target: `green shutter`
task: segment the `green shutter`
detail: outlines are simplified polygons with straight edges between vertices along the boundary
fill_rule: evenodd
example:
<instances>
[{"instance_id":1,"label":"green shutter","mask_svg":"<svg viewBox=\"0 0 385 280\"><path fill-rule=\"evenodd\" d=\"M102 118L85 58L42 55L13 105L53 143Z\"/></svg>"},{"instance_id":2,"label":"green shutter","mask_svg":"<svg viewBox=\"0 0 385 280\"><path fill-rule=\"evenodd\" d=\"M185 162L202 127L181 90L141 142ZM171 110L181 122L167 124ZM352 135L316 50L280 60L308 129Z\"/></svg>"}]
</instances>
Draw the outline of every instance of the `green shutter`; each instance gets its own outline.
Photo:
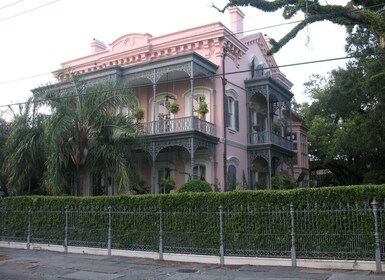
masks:
<instances>
[{"instance_id":1,"label":"green shutter","mask_svg":"<svg viewBox=\"0 0 385 280\"><path fill-rule=\"evenodd\" d=\"M235 101L235 125L236 131L239 131L239 101Z\"/></svg>"},{"instance_id":2,"label":"green shutter","mask_svg":"<svg viewBox=\"0 0 385 280\"><path fill-rule=\"evenodd\" d=\"M253 117L252 113L253 113L251 109L252 108L248 108L248 125L249 123L248 127L249 141L251 142L253 130L253 124L252 115Z\"/></svg>"},{"instance_id":3,"label":"green shutter","mask_svg":"<svg viewBox=\"0 0 385 280\"><path fill-rule=\"evenodd\" d=\"M225 114L225 126L228 127L230 126L230 118L228 104L228 98L225 94L224 102L225 102L224 106Z\"/></svg>"}]
</instances>

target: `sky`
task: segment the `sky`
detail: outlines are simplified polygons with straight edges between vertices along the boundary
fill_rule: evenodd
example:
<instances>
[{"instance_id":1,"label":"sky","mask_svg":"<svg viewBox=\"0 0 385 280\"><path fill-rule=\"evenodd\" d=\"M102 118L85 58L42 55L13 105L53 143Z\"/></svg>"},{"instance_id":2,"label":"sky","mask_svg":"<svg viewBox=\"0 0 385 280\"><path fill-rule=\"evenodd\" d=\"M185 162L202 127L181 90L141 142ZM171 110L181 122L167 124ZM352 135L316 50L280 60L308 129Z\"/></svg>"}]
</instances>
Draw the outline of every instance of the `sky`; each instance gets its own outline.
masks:
<instances>
[{"instance_id":1,"label":"sky","mask_svg":"<svg viewBox=\"0 0 385 280\"><path fill-rule=\"evenodd\" d=\"M26 101L32 94L30 90L39 86L55 81L51 71L61 69L61 63L91 54L90 44L94 38L103 41L107 46L121 36L131 33L149 33L154 36L158 36L198 26L220 21L230 28L230 17L228 12L221 13L211 7L213 3L220 8L228 2L225 0L142 0L138 1L112 0L0 0L0 111L6 110L6 105ZM346 32L344 28L328 22L321 22L313 24L300 32L298 36L281 49L274 57L279 66L347 56L344 51ZM266 34L277 41L296 25L289 21L285 21L281 12L267 13L251 7L240 7L245 14L244 25L245 36L256 31ZM292 89L296 101L301 102L310 100L305 94L303 85L312 74L326 75L330 71L339 67L344 67L346 60L285 67L280 69L294 85ZM330 4L346 5L346 0L320 0L321 5L326 1ZM303 19L303 15L298 15L295 20Z\"/></svg>"}]
</instances>

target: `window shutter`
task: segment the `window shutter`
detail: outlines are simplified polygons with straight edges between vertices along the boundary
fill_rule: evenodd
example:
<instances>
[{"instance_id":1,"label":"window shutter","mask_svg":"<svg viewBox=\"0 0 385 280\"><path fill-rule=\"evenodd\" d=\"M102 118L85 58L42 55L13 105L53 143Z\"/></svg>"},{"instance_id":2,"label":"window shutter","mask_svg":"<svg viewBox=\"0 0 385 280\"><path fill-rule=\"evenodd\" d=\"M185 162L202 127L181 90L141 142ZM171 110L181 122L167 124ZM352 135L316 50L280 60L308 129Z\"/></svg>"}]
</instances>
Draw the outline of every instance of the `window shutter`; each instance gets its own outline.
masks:
<instances>
[{"instance_id":1,"label":"window shutter","mask_svg":"<svg viewBox=\"0 0 385 280\"><path fill-rule=\"evenodd\" d=\"M235 125L236 131L239 131L239 101L235 101Z\"/></svg>"},{"instance_id":2,"label":"window shutter","mask_svg":"<svg viewBox=\"0 0 385 280\"><path fill-rule=\"evenodd\" d=\"M253 113L251 109L249 107L248 109L248 128L249 126L248 131L250 136L250 140L251 142L251 137L253 136L251 136L253 132Z\"/></svg>"},{"instance_id":3,"label":"window shutter","mask_svg":"<svg viewBox=\"0 0 385 280\"><path fill-rule=\"evenodd\" d=\"M225 126L228 127L230 126L230 117L228 105L228 98L225 94L224 102L225 102L224 106L225 114Z\"/></svg>"}]
</instances>

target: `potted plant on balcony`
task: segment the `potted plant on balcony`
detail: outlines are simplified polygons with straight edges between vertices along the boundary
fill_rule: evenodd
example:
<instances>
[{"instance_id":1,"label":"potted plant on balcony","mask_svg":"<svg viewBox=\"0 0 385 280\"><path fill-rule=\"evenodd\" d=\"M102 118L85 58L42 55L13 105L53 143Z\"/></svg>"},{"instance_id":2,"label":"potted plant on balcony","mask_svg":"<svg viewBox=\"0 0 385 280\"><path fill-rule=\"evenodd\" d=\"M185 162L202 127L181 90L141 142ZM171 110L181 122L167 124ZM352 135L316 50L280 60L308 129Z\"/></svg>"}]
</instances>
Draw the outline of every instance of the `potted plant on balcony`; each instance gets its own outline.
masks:
<instances>
[{"instance_id":1,"label":"potted plant on balcony","mask_svg":"<svg viewBox=\"0 0 385 280\"><path fill-rule=\"evenodd\" d=\"M143 120L144 116L144 112L143 108L139 107L138 107L134 108L134 109L132 113L132 116L138 121L139 121Z\"/></svg>"},{"instance_id":2,"label":"potted plant on balcony","mask_svg":"<svg viewBox=\"0 0 385 280\"><path fill-rule=\"evenodd\" d=\"M168 111L173 114L177 114L179 112L180 108L179 104L175 101L171 101L173 102L170 102L168 107Z\"/></svg>"},{"instance_id":3,"label":"potted plant on balcony","mask_svg":"<svg viewBox=\"0 0 385 280\"><path fill-rule=\"evenodd\" d=\"M198 113L200 117L204 117L209 111L207 102L203 101L200 104L198 110L197 108L197 113Z\"/></svg>"}]
</instances>

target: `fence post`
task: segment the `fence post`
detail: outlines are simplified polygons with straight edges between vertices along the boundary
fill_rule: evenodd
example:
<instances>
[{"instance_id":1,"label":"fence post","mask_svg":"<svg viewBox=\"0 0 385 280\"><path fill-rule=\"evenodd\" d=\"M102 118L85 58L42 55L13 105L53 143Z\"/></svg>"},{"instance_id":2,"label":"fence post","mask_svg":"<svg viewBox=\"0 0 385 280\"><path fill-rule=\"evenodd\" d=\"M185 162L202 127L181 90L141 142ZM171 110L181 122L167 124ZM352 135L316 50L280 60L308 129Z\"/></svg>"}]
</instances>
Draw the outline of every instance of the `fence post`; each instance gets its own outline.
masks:
<instances>
[{"instance_id":1,"label":"fence post","mask_svg":"<svg viewBox=\"0 0 385 280\"><path fill-rule=\"evenodd\" d=\"M68 206L66 206L65 209L65 230L64 247L64 252L67 253L68 253Z\"/></svg>"},{"instance_id":2,"label":"fence post","mask_svg":"<svg viewBox=\"0 0 385 280\"><path fill-rule=\"evenodd\" d=\"M221 204L219 207L219 215L220 221L219 219L220 229L220 264L223 265L224 265L224 244L223 227L223 207Z\"/></svg>"},{"instance_id":3,"label":"fence post","mask_svg":"<svg viewBox=\"0 0 385 280\"><path fill-rule=\"evenodd\" d=\"M296 267L297 265L296 256L295 239L295 227L294 210L294 205L292 204L290 204L290 208L291 224L291 259L292 267Z\"/></svg>"},{"instance_id":4,"label":"fence post","mask_svg":"<svg viewBox=\"0 0 385 280\"><path fill-rule=\"evenodd\" d=\"M112 238L111 226L112 220L111 222L112 218L112 214L111 212L112 208L111 206L112 205L108 206L108 244L107 242L108 250L108 256L111 256L111 252Z\"/></svg>"},{"instance_id":5,"label":"fence post","mask_svg":"<svg viewBox=\"0 0 385 280\"><path fill-rule=\"evenodd\" d=\"M382 271L381 258L380 239L378 225L378 202L374 199L372 203L374 217L375 229L375 243L376 247L375 252L376 268L376 272L380 272Z\"/></svg>"},{"instance_id":6,"label":"fence post","mask_svg":"<svg viewBox=\"0 0 385 280\"><path fill-rule=\"evenodd\" d=\"M163 224L162 215L162 211L163 210L159 209L159 259L162 260L163 260Z\"/></svg>"},{"instance_id":7,"label":"fence post","mask_svg":"<svg viewBox=\"0 0 385 280\"><path fill-rule=\"evenodd\" d=\"M29 206L28 211L28 220L27 235L27 249L30 249L31 235L31 209Z\"/></svg>"},{"instance_id":8,"label":"fence post","mask_svg":"<svg viewBox=\"0 0 385 280\"><path fill-rule=\"evenodd\" d=\"M2 197L3 193L4 192L0 191L0 240L3 240L4 236L3 225L4 213L3 208Z\"/></svg>"}]
</instances>

